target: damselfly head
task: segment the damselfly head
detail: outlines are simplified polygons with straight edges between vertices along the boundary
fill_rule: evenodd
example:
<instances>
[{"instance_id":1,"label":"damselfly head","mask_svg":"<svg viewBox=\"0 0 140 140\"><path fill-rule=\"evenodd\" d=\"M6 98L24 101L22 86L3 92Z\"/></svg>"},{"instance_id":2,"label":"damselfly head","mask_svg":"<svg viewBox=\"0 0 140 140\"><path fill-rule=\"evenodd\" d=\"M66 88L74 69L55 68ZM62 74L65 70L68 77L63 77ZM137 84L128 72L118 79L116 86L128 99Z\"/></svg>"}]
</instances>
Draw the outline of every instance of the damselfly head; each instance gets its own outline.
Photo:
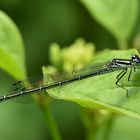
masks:
<instances>
[{"instance_id":1,"label":"damselfly head","mask_svg":"<svg viewBox=\"0 0 140 140\"><path fill-rule=\"evenodd\" d=\"M132 62L135 63L140 63L140 57L137 55L132 55Z\"/></svg>"}]
</instances>

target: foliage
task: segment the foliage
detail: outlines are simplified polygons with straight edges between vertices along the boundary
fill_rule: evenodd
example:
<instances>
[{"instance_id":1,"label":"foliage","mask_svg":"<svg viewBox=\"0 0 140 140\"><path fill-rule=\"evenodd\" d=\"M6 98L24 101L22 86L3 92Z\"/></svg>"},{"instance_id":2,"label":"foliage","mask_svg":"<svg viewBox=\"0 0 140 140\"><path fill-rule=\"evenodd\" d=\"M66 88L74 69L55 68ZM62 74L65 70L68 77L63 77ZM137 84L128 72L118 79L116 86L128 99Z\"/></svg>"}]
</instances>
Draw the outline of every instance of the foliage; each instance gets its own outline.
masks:
<instances>
[{"instance_id":1,"label":"foliage","mask_svg":"<svg viewBox=\"0 0 140 140\"><path fill-rule=\"evenodd\" d=\"M21 79L25 78L26 75L25 64L24 52L23 43L19 32L12 20L5 14L1 11L0 12L0 31L1 29L0 36L0 57L1 55L0 63L0 67L4 70L6 71L17 79Z\"/></svg>"},{"instance_id":2,"label":"foliage","mask_svg":"<svg viewBox=\"0 0 140 140\"><path fill-rule=\"evenodd\" d=\"M132 32L136 22L138 14L138 0L132 0L134 1L129 0L119 1L119 2L115 0L111 1L109 0L105 1L101 0L93 0L95 1L89 0L81 0L81 1L85 7L86 6L89 11L93 17L94 18L111 33L112 33L118 42L120 49L126 49L127 47L127 46L128 40ZM126 27L126 22L123 21L127 21L127 25Z\"/></svg>"}]
</instances>

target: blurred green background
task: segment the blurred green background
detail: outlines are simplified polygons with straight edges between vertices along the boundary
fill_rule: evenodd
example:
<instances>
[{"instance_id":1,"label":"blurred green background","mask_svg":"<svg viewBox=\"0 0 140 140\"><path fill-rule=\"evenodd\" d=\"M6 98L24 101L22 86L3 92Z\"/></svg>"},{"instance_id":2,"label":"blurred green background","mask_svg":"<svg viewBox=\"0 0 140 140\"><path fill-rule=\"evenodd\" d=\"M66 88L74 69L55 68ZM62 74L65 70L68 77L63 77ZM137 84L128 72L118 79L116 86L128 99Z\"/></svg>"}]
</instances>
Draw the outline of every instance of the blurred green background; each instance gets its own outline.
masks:
<instances>
[{"instance_id":1,"label":"blurred green background","mask_svg":"<svg viewBox=\"0 0 140 140\"><path fill-rule=\"evenodd\" d=\"M51 44L55 42L59 44L63 47L67 47L71 45L78 38L84 38L88 42L93 42L96 47L96 52L101 51L105 49L119 49L118 41L111 31L102 24L98 18L94 18L87 8L80 1L76 0L42 0L38 1L34 0L0 0L0 9L9 15L15 23L19 29L22 35L25 46L26 67L28 76L36 75L42 73L42 66L45 65L51 64L49 58L49 49ZM12 102L8 102L0 104L0 140L50 140L51 138L48 131L47 124L44 117L42 112L39 107L35 104L24 104ZM61 101L54 100L51 104L50 108L56 121L58 128L63 139L68 140L86 140L86 129L82 121L80 113L80 109L79 105L72 103ZM138 120L123 116L116 116L111 130L111 134L109 139L135 140L140 139L140 135L138 131L134 130L140 130L140 124L139 120ZM127 48L137 48L139 51L140 45L140 27L139 25L140 21L139 2L136 2L136 6L131 10L137 13L131 16L135 17L133 25L129 34L127 37ZM0 73L0 85L1 89L5 90L10 84L13 80L6 72L2 71ZM125 19L123 20L124 26L129 26L129 20ZM99 137L103 132L99 132L99 136L95 139L103 139ZM127 2L131 9L131 1L124 1ZM121 6L121 0L117 1L119 6ZM120 124L123 126L120 129ZM108 0L109 4L112 2ZM118 18L116 17L110 17L113 18ZM100 0L103 4L104 2ZM123 26L119 28L124 28ZM130 9L127 11L131 11Z\"/></svg>"},{"instance_id":2,"label":"blurred green background","mask_svg":"<svg viewBox=\"0 0 140 140\"><path fill-rule=\"evenodd\" d=\"M48 52L50 44L56 42L64 46L68 46L74 42L76 38L83 37L88 41L92 41L99 49L108 48L116 48L116 42L115 40L106 29L105 29L93 19L85 8L79 1L71 0L63 0L59 1L53 0L47 1L49 0L31 1L33 0L28 1L24 0L25 1L19 0L1 0L0 3L1 9L5 11L13 20L17 25L21 32L24 40L25 45L27 68L29 75L33 75L41 72L41 66L49 62L48 57ZM36 63L33 63L33 59Z\"/></svg>"}]
</instances>

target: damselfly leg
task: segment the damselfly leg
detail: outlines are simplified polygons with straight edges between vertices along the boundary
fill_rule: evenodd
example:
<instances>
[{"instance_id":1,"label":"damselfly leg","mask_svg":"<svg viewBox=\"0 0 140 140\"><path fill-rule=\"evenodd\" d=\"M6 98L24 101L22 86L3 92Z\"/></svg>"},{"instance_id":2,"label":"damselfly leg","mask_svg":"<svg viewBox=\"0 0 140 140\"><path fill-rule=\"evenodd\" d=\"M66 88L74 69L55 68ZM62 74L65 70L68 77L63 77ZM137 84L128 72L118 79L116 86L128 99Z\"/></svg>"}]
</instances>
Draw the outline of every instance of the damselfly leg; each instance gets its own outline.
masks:
<instances>
[{"instance_id":1,"label":"damselfly leg","mask_svg":"<svg viewBox=\"0 0 140 140\"><path fill-rule=\"evenodd\" d=\"M126 74L128 69L126 68L124 69L118 74L116 78L117 78L117 80L115 84L119 87L125 90L126 92L127 97L129 97L128 92L128 90L121 85L118 84L119 82L124 76Z\"/></svg>"},{"instance_id":2,"label":"damselfly leg","mask_svg":"<svg viewBox=\"0 0 140 140\"><path fill-rule=\"evenodd\" d=\"M128 77L128 81L135 82L140 82L140 80L135 80L131 79L133 70L136 74L137 71L135 66L133 64L131 68L130 66L130 72Z\"/></svg>"}]
</instances>

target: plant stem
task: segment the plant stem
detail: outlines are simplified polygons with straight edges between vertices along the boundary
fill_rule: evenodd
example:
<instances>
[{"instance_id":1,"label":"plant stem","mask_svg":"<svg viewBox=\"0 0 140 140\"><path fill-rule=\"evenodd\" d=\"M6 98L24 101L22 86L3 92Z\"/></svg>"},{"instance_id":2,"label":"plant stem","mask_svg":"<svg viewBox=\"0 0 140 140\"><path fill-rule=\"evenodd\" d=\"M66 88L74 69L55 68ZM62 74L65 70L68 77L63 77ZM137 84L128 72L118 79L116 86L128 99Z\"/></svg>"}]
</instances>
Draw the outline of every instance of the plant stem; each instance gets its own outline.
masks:
<instances>
[{"instance_id":1,"label":"plant stem","mask_svg":"<svg viewBox=\"0 0 140 140\"><path fill-rule=\"evenodd\" d=\"M81 113L82 120L86 130L86 140L98 140L96 139L108 140L110 135L110 131L111 131L114 120L114 114L109 112L105 112L103 113L102 111L94 109L95 110L83 110L82 115Z\"/></svg>"},{"instance_id":2,"label":"plant stem","mask_svg":"<svg viewBox=\"0 0 140 140\"><path fill-rule=\"evenodd\" d=\"M110 135L110 134L113 124L115 117L115 115L111 113L106 123L104 135L103 140L108 140Z\"/></svg>"},{"instance_id":3,"label":"plant stem","mask_svg":"<svg viewBox=\"0 0 140 140\"><path fill-rule=\"evenodd\" d=\"M46 109L44 113L45 113L45 117L47 122L50 134L53 140L61 140L60 134L57 127L56 123L49 109L49 108L46 107Z\"/></svg>"},{"instance_id":4,"label":"plant stem","mask_svg":"<svg viewBox=\"0 0 140 140\"><path fill-rule=\"evenodd\" d=\"M39 108L41 108L45 118L45 121L47 125L49 132L50 135L52 140L62 140L62 138L61 137L57 126L53 116L50 110L49 105L45 106L47 105L43 104L39 106L41 107Z\"/></svg>"},{"instance_id":5,"label":"plant stem","mask_svg":"<svg viewBox=\"0 0 140 140\"><path fill-rule=\"evenodd\" d=\"M86 133L86 140L94 140L96 137L97 126L97 122L95 121L96 119L96 112L95 114L96 111L95 110L87 109L82 109L81 112L81 118L83 123L85 127Z\"/></svg>"}]
</instances>

